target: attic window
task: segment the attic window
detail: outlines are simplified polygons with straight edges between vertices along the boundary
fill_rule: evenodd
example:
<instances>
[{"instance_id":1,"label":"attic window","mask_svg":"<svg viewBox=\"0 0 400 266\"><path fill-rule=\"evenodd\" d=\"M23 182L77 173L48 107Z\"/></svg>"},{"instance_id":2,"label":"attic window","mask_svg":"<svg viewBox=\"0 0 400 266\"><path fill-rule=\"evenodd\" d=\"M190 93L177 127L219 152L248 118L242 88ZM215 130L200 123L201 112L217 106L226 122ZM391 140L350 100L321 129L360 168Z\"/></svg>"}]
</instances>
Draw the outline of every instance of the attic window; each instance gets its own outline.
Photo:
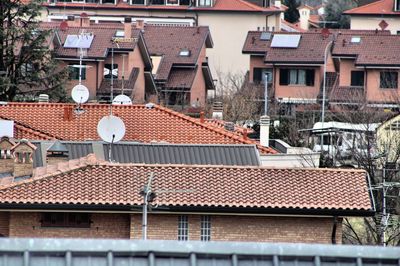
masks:
<instances>
[{"instance_id":1,"label":"attic window","mask_svg":"<svg viewBox=\"0 0 400 266\"><path fill-rule=\"evenodd\" d=\"M361 41L361 37L359 36L352 36L351 39L351 43L360 43Z\"/></svg>"},{"instance_id":2,"label":"attic window","mask_svg":"<svg viewBox=\"0 0 400 266\"><path fill-rule=\"evenodd\" d=\"M115 37L117 37L121 38L125 37L125 33L124 30L117 30L115 33Z\"/></svg>"},{"instance_id":3,"label":"attic window","mask_svg":"<svg viewBox=\"0 0 400 266\"><path fill-rule=\"evenodd\" d=\"M184 49L179 52L179 56L184 57L189 57L191 55L190 50L186 49Z\"/></svg>"}]
</instances>

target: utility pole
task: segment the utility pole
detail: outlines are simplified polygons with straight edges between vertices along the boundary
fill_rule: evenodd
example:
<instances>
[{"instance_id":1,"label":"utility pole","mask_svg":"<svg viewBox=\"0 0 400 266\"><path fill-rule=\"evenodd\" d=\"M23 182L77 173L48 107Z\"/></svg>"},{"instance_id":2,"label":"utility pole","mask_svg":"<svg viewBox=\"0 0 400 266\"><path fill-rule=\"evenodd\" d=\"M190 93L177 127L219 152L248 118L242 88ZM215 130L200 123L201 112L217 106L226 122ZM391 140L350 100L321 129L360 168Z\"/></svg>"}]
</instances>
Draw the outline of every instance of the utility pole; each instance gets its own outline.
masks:
<instances>
[{"instance_id":1,"label":"utility pole","mask_svg":"<svg viewBox=\"0 0 400 266\"><path fill-rule=\"evenodd\" d=\"M264 115L267 116L268 114L268 75L266 72L264 76L265 77L264 84Z\"/></svg>"},{"instance_id":2,"label":"utility pole","mask_svg":"<svg viewBox=\"0 0 400 266\"><path fill-rule=\"evenodd\" d=\"M148 180L147 185L145 185L143 189L139 194L144 197L143 198L143 204L142 223L142 238L143 240L147 240L147 222L148 210L148 206L149 202L152 202L156 196L156 194L152 191L151 187L153 178L154 178L154 174L155 173L151 172Z\"/></svg>"}]
</instances>

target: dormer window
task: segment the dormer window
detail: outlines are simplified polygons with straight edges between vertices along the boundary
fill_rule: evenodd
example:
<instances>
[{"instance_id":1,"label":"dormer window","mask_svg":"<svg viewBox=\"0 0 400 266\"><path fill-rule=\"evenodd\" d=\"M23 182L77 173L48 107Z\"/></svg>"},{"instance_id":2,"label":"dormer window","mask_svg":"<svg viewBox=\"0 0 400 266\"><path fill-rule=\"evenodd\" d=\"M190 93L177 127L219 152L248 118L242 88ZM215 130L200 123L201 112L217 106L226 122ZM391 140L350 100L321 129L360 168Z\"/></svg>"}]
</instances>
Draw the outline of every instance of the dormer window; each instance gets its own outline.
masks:
<instances>
[{"instance_id":1,"label":"dormer window","mask_svg":"<svg viewBox=\"0 0 400 266\"><path fill-rule=\"evenodd\" d=\"M212 7L213 5L213 0L198 0L198 6L201 7Z\"/></svg>"},{"instance_id":2,"label":"dormer window","mask_svg":"<svg viewBox=\"0 0 400 266\"><path fill-rule=\"evenodd\" d=\"M190 54L190 50L186 49L184 49L179 52L179 56L184 57L189 57L191 53Z\"/></svg>"}]
</instances>

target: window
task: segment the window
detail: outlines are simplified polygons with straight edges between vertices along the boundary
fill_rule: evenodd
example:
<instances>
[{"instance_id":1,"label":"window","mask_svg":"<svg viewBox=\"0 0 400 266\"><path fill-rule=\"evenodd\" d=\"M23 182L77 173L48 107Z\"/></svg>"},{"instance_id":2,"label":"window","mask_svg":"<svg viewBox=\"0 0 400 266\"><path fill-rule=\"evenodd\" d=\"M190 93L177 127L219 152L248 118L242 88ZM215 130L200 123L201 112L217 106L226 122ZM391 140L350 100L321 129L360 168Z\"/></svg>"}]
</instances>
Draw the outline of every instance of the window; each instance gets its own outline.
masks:
<instances>
[{"instance_id":1,"label":"window","mask_svg":"<svg viewBox=\"0 0 400 266\"><path fill-rule=\"evenodd\" d=\"M116 4L115 0L102 0L102 4Z\"/></svg>"},{"instance_id":2,"label":"window","mask_svg":"<svg viewBox=\"0 0 400 266\"><path fill-rule=\"evenodd\" d=\"M105 64L104 73L104 78L107 79L111 79L111 72L112 70L113 79L118 79L118 64L113 64L113 68L111 64Z\"/></svg>"},{"instance_id":3,"label":"window","mask_svg":"<svg viewBox=\"0 0 400 266\"><path fill-rule=\"evenodd\" d=\"M76 64L69 64L69 79L72 80L79 80L79 67L75 67L78 65ZM86 78L86 68L82 68L81 77L82 80L85 80ZM84 66L86 66L86 64L81 64Z\"/></svg>"},{"instance_id":4,"label":"window","mask_svg":"<svg viewBox=\"0 0 400 266\"><path fill-rule=\"evenodd\" d=\"M60 213L62 212L56 213L49 212L47 213L42 213L42 217L41 224L42 227L66 227L85 228L89 228L91 223L90 218L90 214L86 213Z\"/></svg>"},{"instance_id":5,"label":"window","mask_svg":"<svg viewBox=\"0 0 400 266\"><path fill-rule=\"evenodd\" d=\"M165 0L168 2L165 4L170 5L178 5L179 3L179 1L177 0Z\"/></svg>"},{"instance_id":6,"label":"window","mask_svg":"<svg viewBox=\"0 0 400 266\"><path fill-rule=\"evenodd\" d=\"M187 241L188 239L189 230L188 225L188 216L184 215L180 215L179 217L178 215L178 240L181 241Z\"/></svg>"},{"instance_id":7,"label":"window","mask_svg":"<svg viewBox=\"0 0 400 266\"><path fill-rule=\"evenodd\" d=\"M205 216L201 216L201 233L200 240L203 241L210 241L211 239L211 217L206 215Z\"/></svg>"},{"instance_id":8,"label":"window","mask_svg":"<svg viewBox=\"0 0 400 266\"><path fill-rule=\"evenodd\" d=\"M380 88L397 89L398 87L398 72L390 71L386 71L384 72L380 72Z\"/></svg>"},{"instance_id":9,"label":"window","mask_svg":"<svg viewBox=\"0 0 400 266\"><path fill-rule=\"evenodd\" d=\"M165 0L151 0L151 5L165 5Z\"/></svg>"},{"instance_id":10,"label":"window","mask_svg":"<svg viewBox=\"0 0 400 266\"><path fill-rule=\"evenodd\" d=\"M313 69L281 69L280 72L280 85L297 85L314 86L314 80L315 74Z\"/></svg>"},{"instance_id":11,"label":"window","mask_svg":"<svg viewBox=\"0 0 400 266\"><path fill-rule=\"evenodd\" d=\"M400 0L395 0L395 11L400 11Z\"/></svg>"},{"instance_id":12,"label":"window","mask_svg":"<svg viewBox=\"0 0 400 266\"><path fill-rule=\"evenodd\" d=\"M351 86L364 86L364 71L351 71Z\"/></svg>"},{"instance_id":13,"label":"window","mask_svg":"<svg viewBox=\"0 0 400 266\"><path fill-rule=\"evenodd\" d=\"M122 38L125 37L125 31L123 30L117 30L115 33L114 37Z\"/></svg>"},{"instance_id":14,"label":"window","mask_svg":"<svg viewBox=\"0 0 400 266\"><path fill-rule=\"evenodd\" d=\"M361 41L361 37L357 36L352 36L351 39L351 43L360 43Z\"/></svg>"},{"instance_id":15,"label":"window","mask_svg":"<svg viewBox=\"0 0 400 266\"><path fill-rule=\"evenodd\" d=\"M212 6L212 0L198 0L198 5L201 6Z\"/></svg>"},{"instance_id":16,"label":"window","mask_svg":"<svg viewBox=\"0 0 400 266\"><path fill-rule=\"evenodd\" d=\"M268 75L268 83L272 83L273 73L272 69L256 68L254 68L253 71L253 82L256 83L264 83L265 79L265 76Z\"/></svg>"},{"instance_id":17,"label":"window","mask_svg":"<svg viewBox=\"0 0 400 266\"><path fill-rule=\"evenodd\" d=\"M179 56L184 57L189 57L191 54L190 50L186 49L182 49L179 53Z\"/></svg>"},{"instance_id":18,"label":"window","mask_svg":"<svg viewBox=\"0 0 400 266\"><path fill-rule=\"evenodd\" d=\"M144 5L145 4L145 0L131 0L131 4L134 5Z\"/></svg>"}]
</instances>

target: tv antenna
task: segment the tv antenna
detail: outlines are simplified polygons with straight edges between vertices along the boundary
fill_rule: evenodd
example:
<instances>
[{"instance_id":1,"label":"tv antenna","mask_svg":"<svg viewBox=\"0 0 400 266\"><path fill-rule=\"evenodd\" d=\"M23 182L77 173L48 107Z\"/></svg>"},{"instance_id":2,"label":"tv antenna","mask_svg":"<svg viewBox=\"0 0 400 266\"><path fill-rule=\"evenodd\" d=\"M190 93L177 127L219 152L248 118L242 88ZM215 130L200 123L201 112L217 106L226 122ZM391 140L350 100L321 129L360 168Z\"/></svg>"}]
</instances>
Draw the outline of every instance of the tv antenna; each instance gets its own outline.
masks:
<instances>
[{"instance_id":1,"label":"tv antenna","mask_svg":"<svg viewBox=\"0 0 400 266\"><path fill-rule=\"evenodd\" d=\"M122 54L122 77L121 90L121 94L116 96L113 100L112 98L112 104L115 105L131 105L132 103L132 101L130 97L126 95L124 95L124 85L125 77L124 79L125 73L125 59L126 55L124 54ZM117 43L116 43L117 45L119 44Z\"/></svg>"},{"instance_id":2,"label":"tv antenna","mask_svg":"<svg viewBox=\"0 0 400 266\"><path fill-rule=\"evenodd\" d=\"M98 122L97 129L98 134L102 140L110 144L109 147L109 161L112 162L112 148L113 144L120 141L124 137L125 133L126 130L125 125L121 118L114 116L111 114L107 116L105 116Z\"/></svg>"},{"instance_id":3,"label":"tv antenna","mask_svg":"<svg viewBox=\"0 0 400 266\"><path fill-rule=\"evenodd\" d=\"M144 187L139 193L139 195L143 196L142 217L142 238L143 240L147 240L148 215L149 203L153 202L153 201L157 196L157 194L170 193L191 193L195 192L195 190L173 189L163 189L155 191L152 190L152 183L155 176L154 172L150 172L148 180Z\"/></svg>"}]
</instances>

